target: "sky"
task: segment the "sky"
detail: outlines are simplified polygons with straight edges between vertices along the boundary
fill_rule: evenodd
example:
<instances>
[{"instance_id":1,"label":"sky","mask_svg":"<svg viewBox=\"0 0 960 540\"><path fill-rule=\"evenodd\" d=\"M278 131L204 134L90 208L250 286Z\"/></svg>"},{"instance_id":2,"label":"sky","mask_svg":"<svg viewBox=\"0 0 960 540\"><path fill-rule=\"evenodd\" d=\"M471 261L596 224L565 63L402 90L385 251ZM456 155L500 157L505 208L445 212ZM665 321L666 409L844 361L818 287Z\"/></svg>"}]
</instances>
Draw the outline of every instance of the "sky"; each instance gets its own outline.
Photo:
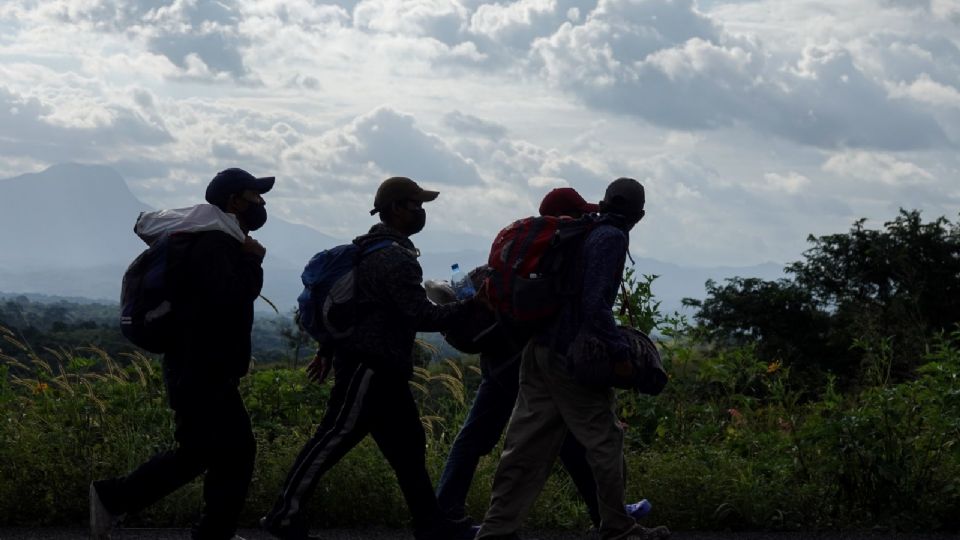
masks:
<instances>
[{"instance_id":1,"label":"sky","mask_svg":"<svg viewBox=\"0 0 960 540\"><path fill-rule=\"evenodd\" d=\"M859 217L875 228L894 217L900 207L922 210L925 218L958 218L960 195L960 0L528 0L491 2L480 0L1 0L0 5L0 178L38 171L61 161L115 166L138 198L156 208L200 203L205 185L219 169L234 166L279 179L267 199L270 213L340 238L351 238L371 225L370 209L377 184L390 175L408 176L442 194L428 206L427 248L487 244L504 224L535 212L541 197L552 187L573 186L590 200L600 200L607 183L620 176L636 177L647 189L647 216L630 237L633 254L685 265L746 265L799 260L809 236L845 232Z\"/></svg>"}]
</instances>

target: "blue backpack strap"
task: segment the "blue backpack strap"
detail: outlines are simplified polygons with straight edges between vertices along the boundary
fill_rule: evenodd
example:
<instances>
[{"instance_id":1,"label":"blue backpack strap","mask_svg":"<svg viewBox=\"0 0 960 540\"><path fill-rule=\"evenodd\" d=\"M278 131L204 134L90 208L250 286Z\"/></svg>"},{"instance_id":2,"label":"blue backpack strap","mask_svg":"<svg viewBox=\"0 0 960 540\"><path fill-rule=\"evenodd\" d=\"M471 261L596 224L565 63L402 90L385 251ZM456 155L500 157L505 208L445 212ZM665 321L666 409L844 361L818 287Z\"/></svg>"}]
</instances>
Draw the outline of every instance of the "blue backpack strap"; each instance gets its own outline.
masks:
<instances>
[{"instance_id":1,"label":"blue backpack strap","mask_svg":"<svg viewBox=\"0 0 960 540\"><path fill-rule=\"evenodd\" d=\"M383 240L376 242L369 245L361 251L361 256L367 255L379 250L388 247L396 242L393 240Z\"/></svg>"}]
</instances>

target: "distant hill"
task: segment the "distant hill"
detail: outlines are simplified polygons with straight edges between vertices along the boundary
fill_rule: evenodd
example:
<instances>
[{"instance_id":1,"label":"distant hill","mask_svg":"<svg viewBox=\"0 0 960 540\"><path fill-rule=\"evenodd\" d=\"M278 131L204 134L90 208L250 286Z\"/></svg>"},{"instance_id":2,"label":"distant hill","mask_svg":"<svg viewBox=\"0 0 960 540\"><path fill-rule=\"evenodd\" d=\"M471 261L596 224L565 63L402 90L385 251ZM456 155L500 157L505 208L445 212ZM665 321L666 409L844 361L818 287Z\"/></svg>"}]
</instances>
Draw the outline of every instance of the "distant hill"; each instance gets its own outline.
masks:
<instances>
[{"instance_id":1,"label":"distant hill","mask_svg":"<svg viewBox=\"0 0 960 540\"><path fill-rule=\"evenodd\" d=\"M122 273L131 260L146 247L131 231L139 213L151 209L132 194L123 178L112 168L94 165L60 164L43 171L0 180L0 290L12 293L30 293L118 301ZM266 226L254 235L268 248L263 294L274 302L282 312L290 312L302 287L299 276L305 263L316 252L347 241L328 236L310 227L288 222L271 215ZM782 266L771 263L746 267L684 267L651 259L637 258L637 270L641 273L661 275L654 285L654 291L666 311L679 309L682 297L703 297L705 280L738 276L774 279L782 275ZM414 239L421 251L425 278L443 279L448 278L452 262L469 269L484 262L490 239L458 235L434 228L429 229ZM257 309L270 310L265 302L257 302Z\"/></svg>"}]
</instances>

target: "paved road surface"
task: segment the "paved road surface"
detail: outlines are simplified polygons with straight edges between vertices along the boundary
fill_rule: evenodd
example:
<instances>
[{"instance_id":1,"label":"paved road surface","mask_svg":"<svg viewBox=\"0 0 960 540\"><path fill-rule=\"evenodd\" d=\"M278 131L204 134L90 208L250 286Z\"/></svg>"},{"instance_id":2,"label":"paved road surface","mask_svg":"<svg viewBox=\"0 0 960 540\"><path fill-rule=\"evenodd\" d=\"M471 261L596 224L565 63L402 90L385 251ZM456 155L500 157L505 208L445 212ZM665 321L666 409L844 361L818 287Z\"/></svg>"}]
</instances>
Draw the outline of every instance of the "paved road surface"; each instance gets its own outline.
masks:
<instances>
[{"instance_id":1,"label":"paved road surface","mask_svg":"<svg viewBox=\"0 0 960 540\"><path fill-rule=\"evenodd\" d=\"M722 533L676 532L670 540L960 540L959 535L929 534L902 534L883 532L838 533L834 532L808 533ZM86 529L76 528L0 528L0 540L84 540L88 538ZM329 529L313 532L325 540L412 540L412 535L407 531L384 529L350 530L343 529ZM184 529L120 529L114 535L114 540L190 540L189 531ZM581 532L569 532L559 531L547 532L529 531L523 535L524 540L584 540L589 537ZM248 540L274 540L271 536L256 530L242 530L239 534Z\"/></svg>"}]
</instances>

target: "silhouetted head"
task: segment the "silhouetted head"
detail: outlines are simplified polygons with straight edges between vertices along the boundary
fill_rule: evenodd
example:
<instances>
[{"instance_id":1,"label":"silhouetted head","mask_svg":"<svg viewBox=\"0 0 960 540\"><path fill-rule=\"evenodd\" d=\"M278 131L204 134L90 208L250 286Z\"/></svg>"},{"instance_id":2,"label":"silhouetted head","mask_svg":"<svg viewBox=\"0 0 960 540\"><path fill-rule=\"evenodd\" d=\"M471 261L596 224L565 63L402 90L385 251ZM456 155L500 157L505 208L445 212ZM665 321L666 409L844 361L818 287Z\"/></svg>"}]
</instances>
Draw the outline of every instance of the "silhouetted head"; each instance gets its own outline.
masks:
<instances>
[{"instance_id":1,"label":"silhouetted head","mask_svg":"<svg viewBox=\"0 0 960 540\"><path fill-rule=\"evenodd\" d=\"M574 218L578 218L585 214L599 211L599 205L592 203L588 203L575 189L568 187L554 189L547 193L540 204L539 210L540 216L554 216L556 217L567 216Z\"/></svg>"},{"instance_id":2,"label":"silhouetted head","mask_svg":"<svg viewBox=\"0 0 960 540\"><path fill-rule=\"evenodd\" d=\"M600 213L616 216L621 219L629 230L644 217L645 193L643 186L634 179L621 177L614 181L607 187L604 198L600 203Z\"/></svg>"},{"instance_id":3,"label":"silhouetted head","mask_svg":"<svg viewBox=\"0 0 960 540\"><path fill-rule=\"evenodd\" d=\"M241 228L245 232L255 231L264 225L267 219L267 213L262 195L272 189L275 181L275 177L256 177L244 170L237 168L230 168L219 172L210 182L207 187L205 197L208 202L216 206L225 212L236 215Z\"/></svg>"},{"instance_id":4,"label":"silhouetted head","mask_svg":"<svg viewBox=\"0 0 960 540\"><path fill-rule=\"evenodd\" d=\"M411 236L418 233L424 228L426 220L426 213L423 207L423 203L435 200L440 192L425 190L412 180L405 177L391 177L380 184L375 197L374 208L370 211L371 215L379 213L381 222L407 236Z\"/></svg>"}]
</instances>

